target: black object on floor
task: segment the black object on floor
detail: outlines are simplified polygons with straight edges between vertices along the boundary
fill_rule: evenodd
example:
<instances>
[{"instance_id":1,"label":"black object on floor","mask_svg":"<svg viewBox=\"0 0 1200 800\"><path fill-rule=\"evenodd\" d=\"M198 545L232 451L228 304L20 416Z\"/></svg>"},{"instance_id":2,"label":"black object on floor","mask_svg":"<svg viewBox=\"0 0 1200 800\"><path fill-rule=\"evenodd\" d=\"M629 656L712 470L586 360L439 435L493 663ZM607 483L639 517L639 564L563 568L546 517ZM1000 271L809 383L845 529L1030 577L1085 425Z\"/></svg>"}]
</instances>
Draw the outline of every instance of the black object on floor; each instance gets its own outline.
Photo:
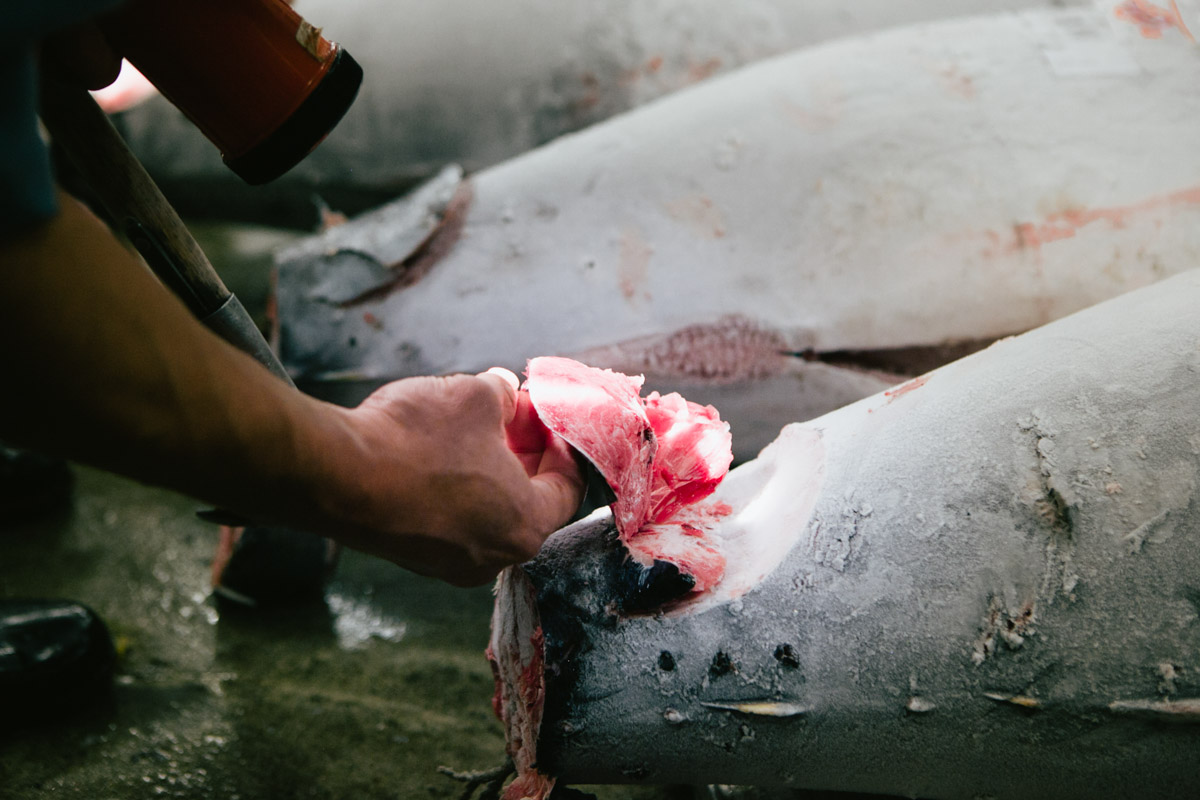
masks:
<instances>
[{"instance_id":1,"label":"black object on floor","mask_svg":"<svg viewBox=\"0 0 1200 800\"><path fill-rule=\"evenodd\" d=\"M314 534L282 528L252 526L241 529L224 528L214 565L213 590L218 598L249 606L320 597L337 561L339 548L329 540Z\"/></svg>"},{"instance_id":2,"label":"black object on floor","mask_svg":"<svg viewBox=\"0 0 1200 800\"><path fill-rule=\"evenodd\" d=\"M110 635L104 623L92 610L81 604L66 600L0 599L0 708L5 709L4 720L43 721L70 714L110 695L116 655Z\"/></svg>"},{"instance_id":3,"label":"black object on floor","mask_svg":"<svg viewBox=\"0 0 1200 800\"><path fill-rule=\"evenodd\" d=\"M62 459L7 447L0 444L0 527L48 512L67 505L71 496L73 485L73 475L67 463Z\"/></svg>"}]
</instances>

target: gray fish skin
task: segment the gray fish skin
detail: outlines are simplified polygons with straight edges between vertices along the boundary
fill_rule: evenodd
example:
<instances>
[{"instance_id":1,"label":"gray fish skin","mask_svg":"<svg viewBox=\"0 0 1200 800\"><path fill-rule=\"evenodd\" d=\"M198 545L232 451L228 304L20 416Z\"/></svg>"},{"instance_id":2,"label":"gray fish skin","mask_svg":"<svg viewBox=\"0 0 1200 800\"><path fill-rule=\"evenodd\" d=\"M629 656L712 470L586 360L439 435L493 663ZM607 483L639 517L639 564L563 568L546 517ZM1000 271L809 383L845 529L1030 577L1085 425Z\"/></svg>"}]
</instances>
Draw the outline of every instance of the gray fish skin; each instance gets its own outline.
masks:
<instances>
[{"instance_id":1,"label":"gray fish skin","mask_svg":"<svg viewBox=\"0 0 1200 800\"><path fill-rule=\"evenodd\" d=\"M1186 798L1195 794L1200 737L1200 338L1200 271L1192 271L1096 306L936 370L902 391L877 395L809 422L790 426L759 458L733 470L715 494L734 508L716 535L751 540L747 552L786 541L778 563L759 580L651 615L614 615L621 592L611 521L601 513L558 532L523 570L537 592L535 609L546 637L546 700L536 764L563 783L712 783L828 789L927 798ZM804 713L774 716L745 712L772 704Z\"/></svg>"}]
</instances>

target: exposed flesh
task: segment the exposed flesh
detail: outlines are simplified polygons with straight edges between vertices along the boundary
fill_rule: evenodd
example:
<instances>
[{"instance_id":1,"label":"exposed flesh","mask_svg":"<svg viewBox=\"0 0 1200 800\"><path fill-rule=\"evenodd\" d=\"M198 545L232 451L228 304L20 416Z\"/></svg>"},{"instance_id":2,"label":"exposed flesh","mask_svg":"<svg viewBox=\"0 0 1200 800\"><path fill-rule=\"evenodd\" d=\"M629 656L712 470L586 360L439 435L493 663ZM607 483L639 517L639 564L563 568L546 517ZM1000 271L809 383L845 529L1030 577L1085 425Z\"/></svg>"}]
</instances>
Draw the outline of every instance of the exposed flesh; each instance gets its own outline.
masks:
<instances>
[{"instance_id":1,"label":"exposed flesh","mask_svg":"<svg viewBox=\"0 0 1200 800\"><path fill-rule=\"evenodd\" d=\"M608 482L617 498L611 507L620 537L633 559L646 568L657 560L669 562L694 579L694 591L701 592L718 582L725 568L719 547L705 536L709 521L722 515L722 504L702 505L724 477L732 460L732 442L728 426L713 407L691 403L676 393L638 397L643 378L590 367L568 358L541 357L530 360L525 387L541 420L591 461Z\"/></svg>"}]
</instances>

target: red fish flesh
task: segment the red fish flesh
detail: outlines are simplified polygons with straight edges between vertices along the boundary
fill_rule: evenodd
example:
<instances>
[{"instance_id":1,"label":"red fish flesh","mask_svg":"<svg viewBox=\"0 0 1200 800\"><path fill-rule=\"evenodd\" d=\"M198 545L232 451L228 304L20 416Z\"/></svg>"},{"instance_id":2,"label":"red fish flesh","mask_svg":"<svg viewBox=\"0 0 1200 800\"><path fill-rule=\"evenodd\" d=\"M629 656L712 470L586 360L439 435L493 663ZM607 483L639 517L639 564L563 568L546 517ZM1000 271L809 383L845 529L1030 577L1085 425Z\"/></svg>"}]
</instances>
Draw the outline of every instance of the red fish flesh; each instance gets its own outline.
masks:
<instances>
[{"instance_id":1,"label":"red fish flesh","mask_svg":"<svg viewBox=\"0 0 1200 800\"><path fill-rule=\"evenodd\" d=\"M702 592L716 583L723 573L725 560L717 546L704 535L710 521L728 512L723 504L703 505L727 472L732 461L732 442L728 423L722 421L715 408L690 402L677 394L638 396L643 380L610 370L593 368L565 357L538 357L528 362L526 388L536 412L545 424L589 459L603 476L617 497L611 508L621 540L635 562L648 569L657 561L671 564L692 580L691 591Z\"/></svg>"}]
</instances>

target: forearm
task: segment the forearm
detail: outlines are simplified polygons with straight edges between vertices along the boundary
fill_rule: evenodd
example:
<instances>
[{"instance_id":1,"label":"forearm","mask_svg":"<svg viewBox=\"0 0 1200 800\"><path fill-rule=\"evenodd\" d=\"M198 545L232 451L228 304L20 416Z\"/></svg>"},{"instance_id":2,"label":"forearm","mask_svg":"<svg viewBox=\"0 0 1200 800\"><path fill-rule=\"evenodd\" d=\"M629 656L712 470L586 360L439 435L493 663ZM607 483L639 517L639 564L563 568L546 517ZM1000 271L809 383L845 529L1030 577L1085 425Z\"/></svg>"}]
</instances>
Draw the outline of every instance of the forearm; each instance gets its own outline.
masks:
<instances>
[{"instance_id":1,"label":"forearm","mask_svg":"<svg viewBox=\"0 0 1200 800\"><path fill-rule=\"evenodd\" d=\"M263 521L324 534L417 571L462 584L482 583L504 566L530 558L550 532L568 519L581 498L582 482L566 444L550 436L536 452L512 453L505 436L531 425L514 385L495 375L408 379L385 385L355 410L344 409L304 396L201 326L169 292L78 203L62 196L62 211L52 222L0 245L0 338L13 384L0 393L0 439L49 452L183 492Z\"/></svg>"},{"instance_id":2,"label":"forearm","mask_svg":"<svg viewBox=\"0 0 1200 800\"><path fill-rule=\"evenodd\" d=\"M203 328L84 207L63 195L60 214L50 222L0 245L0 340L5 348L11 383L0 395L0 438L81 461L256 514L277 517L283 497L310 495L307 441L300 441L331 412L270 376L265 369Z\"/></svg>"}]
</instances>

